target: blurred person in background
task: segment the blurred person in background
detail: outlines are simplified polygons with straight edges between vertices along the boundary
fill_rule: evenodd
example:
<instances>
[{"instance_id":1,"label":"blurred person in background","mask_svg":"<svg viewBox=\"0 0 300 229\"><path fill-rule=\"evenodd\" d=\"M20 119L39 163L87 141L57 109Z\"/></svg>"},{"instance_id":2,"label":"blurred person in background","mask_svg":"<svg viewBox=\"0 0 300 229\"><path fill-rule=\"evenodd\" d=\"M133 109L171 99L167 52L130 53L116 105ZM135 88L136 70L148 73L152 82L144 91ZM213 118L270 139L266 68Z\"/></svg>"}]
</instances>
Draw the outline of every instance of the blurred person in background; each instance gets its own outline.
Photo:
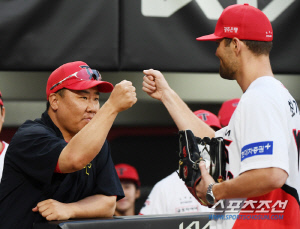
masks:
<instances>
[{"instance_id":1,"label":"blurred person in background","mask_svg":"<svg viewBox=\"0 0 300 229\"><path fill-rule=\"evenodd\" d=\"M143 207L140 211L140 215L170 214L179 214L201 212L211 212L211 209L205 206L202 206L188 190L183 181L178 177L178 171L174 171L174 172L157 183L154 186L146 201L145 202ZM208 125L215 130L221 129L221 126L218 117L214 114L206 110L198 110L193 113Z\"/></svg>"},{"instance_id":2,"label":"blurred person in background","mask_svg":"<svg viewBox=\"0 0 300 229\"><path fill-rule=\"evenodd\" d=\"M140 185L141 185L138 173L136 169L132 166L128 164L122 163L121 164L117 164L115 167L116 170L122 186L125 196L124 198L118 201L116 205L115 216L127 216L134 215L136 214L135 210L135 206L136 198L137 200L140 196Z\"/></svg>"},{"instance_id":3,"label":"blurred person in background","mask_svg":"<svg viewBox=\"0 0 300 229\"><path fill-rule=\"evenodd\" d=\"M8 147L8 143L5 142L0 140L0 184L1 182L1 181L3 169L5 155ZM0 134L1 132L5 117L5 109L4 105L1 90L0 93Z\"/></svg>"},{"instance_id":4,"label":"blurred person in background","mask_svg":"<svg viewBox=\"0 0 300 229\"><path fill-rule=\"evenodd\" d=\"M220 121L221 126L223 127L228 126L230 120L240 100L239 98L234 98L236 99L231 99L224 102L223 103L218 113L218 117Z\"/></svg>"}]
</instances>

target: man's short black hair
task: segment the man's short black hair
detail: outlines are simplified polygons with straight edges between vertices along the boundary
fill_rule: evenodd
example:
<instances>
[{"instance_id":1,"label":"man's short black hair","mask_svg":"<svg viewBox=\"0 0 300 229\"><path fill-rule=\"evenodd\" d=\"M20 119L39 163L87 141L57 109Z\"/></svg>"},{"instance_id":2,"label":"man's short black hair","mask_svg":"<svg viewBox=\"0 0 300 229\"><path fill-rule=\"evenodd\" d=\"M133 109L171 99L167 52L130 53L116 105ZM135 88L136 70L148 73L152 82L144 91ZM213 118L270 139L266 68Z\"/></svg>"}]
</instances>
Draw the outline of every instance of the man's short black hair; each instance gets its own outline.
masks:
<instances>
[{"instance_id":1,"label":"man's short black hair","mask_svg":"<svg viewBox=\"0 0 300 229\"><path fill-rule=\"evenodd\" d=\"M257 56L262 55L269 55L271 51L273 44L273 42L272 41L266 42L268 41L262 41L244 40L240 40L247 46L251 52ZM224 38L225 42L225 46L229 46L232 40L231 38Z\"/></svg>"},{"instance_id":2,"label":"man's short black hair","mask_svg":"<svg viewBox=\"0 0 300 229\"><path fill-rule=\"evenodd\" d=\"M65 88L61 88L63 89L58 90L56 93L60 95L62 98L64 95ZM49 100L48 99L46 106L46 107L47 112L50 106Z\"/></svg>"}]
</instances>

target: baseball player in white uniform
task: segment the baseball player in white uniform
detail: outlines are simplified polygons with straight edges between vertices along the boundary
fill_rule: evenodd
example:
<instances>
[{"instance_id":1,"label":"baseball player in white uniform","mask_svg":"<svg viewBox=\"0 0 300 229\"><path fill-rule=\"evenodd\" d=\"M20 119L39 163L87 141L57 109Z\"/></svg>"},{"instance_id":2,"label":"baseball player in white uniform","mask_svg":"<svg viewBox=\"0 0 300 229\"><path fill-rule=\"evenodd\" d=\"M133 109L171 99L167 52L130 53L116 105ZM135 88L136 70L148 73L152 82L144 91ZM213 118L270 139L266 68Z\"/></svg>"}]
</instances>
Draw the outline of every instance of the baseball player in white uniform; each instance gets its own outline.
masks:
<instances>
[{"instance_id":1,"label":"baseball player in white uniform","mask_svg":"<svg viewBox=\"0 0 300 229\"><path fill-rule=\"evenodd\" d=\"M6 151L8 147L8 143L5 142L0 140L0 182L1 184L2 173L3 171L4 159L6 152ZM5 112L5 108L3 103L2 94L0 90L0 131L1 133L3 122L4 124Z\"/></svg>"},{"instance_id":2,"label":"baseball player in white uniform","mask_svg":"<svg viewBox=\"0 0 300 229\"><path fill-rule=\"evenodd\" d=\"M144 204L139 214L142 215L170 214L180 214L200 212L211 212L212 210L206 206L202 206L188 190L185 185L183 181L178 177L178 171L174 171L174 172L157 183L156 183ZM204 110L198 110L194 112L194 114L215 130L221 129L220 121L216 115L208 111ZM177 190L173 192L170 192L170 189Z\"/></svg>"},{"instance_id":3,"label":"baseball player in white uniform","mask_svg":"<svg viewBox=\"0 0 300 229\"><path fill-rule=\"evenodd\" d=\"M221 183L216 183L206 170L204 161L200 163L201 175L201 180L196 187L196 193L200 201L210 206L216 206L216 218L213 217L209 228L300 228L300 208L299 200L300 186L299 157L300 135L300 115L297 103L282 84L274 78L270 63L269 54L272 48L273 32L270 21L263 12L247 4L242 5L236 4L226 8L220 16L213 34L197 38L197 40L208 40L217 42L216 56L220 59L220 76L225 79L236 80L244 93L228 125L216 133L203 122L194 118L192 113L187 106L169 86L162 74L158 71L152 69L144 71L143 90L152 97L162 101L180 130L190 129L197 137L223 137L225 142L227 156L227 180Z\"/></svg>"}]
</instances>

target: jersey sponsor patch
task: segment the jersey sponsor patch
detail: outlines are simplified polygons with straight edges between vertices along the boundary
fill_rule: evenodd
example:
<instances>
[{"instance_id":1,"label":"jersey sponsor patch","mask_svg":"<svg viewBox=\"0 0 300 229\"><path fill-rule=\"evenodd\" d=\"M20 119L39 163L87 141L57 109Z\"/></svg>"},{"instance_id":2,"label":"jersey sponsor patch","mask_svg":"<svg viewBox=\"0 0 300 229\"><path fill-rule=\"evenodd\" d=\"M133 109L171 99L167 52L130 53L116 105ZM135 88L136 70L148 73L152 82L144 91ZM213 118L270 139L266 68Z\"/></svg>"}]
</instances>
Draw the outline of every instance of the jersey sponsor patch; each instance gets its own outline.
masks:
<instances>
[{"instance_id":1,"label":"jersey sponsor patch","mask_svg":"<svg viewBox=\"0 0 300 229\"><path fill-rule=\"evenodd\" d=\"M247 158L260 155L272 155L273 153L273 141L266 141L262 142L258 142L249 144L243 147L241 153L241 161L245 160Z\"/></svg>"}]
</instances>

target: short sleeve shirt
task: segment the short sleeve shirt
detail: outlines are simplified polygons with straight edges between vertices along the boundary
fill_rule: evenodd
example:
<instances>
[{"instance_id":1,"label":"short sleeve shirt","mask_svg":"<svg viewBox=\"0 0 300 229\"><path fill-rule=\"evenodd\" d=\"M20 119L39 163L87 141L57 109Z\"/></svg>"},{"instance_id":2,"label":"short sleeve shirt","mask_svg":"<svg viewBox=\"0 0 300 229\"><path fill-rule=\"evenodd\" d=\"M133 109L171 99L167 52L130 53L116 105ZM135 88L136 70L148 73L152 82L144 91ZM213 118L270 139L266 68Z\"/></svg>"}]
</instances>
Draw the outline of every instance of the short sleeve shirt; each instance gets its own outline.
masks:
<instances>
[{"instance_id":1,"label":"short sleeve shirt","mask_svg":"<svg viewBox=\"0 0 300 229\"><path fill-rule=\"evenodd\" d=\"M21 126L13 137L8 148L6 155L2 181L0 185L0 209L5 209L5 211L0 210L0 225L4 228L32 228L33 223L45 220L39 213L31 212L38 202L51 198L64 203L75 202L92 195L99 194L110 196L117 196L117 199L123 198L124 194L118 177L111 158L109 145L106 140L98 155L87 165L81 170L68 174L54 173L60 153L67 144L60 131L54 124L47 113L48 112L44 112L41 118L33 121L27 121Z\"/></svg>"},{"instance_id":2,"label":"short sleeve shirt","mask_svg":"<svg viewBox=\"0 0 300 229\"><path fill-rule=\"evenodd\" d=\"M275 167L284 170L289 176L284 186L262 196L247 198L244 203L243 208L250 202L256 202L255 206L249 204L247 208L241 210L237 208L233 209L238 213L237 217L230 213L231 220L218 220L219 228L299 228L300 224L299 198L300 188L299 182L300 176L299 168L300 118L299 108L295 100L281 83L273 77L269 76L265 76L257 79L251 84L243 95L230 121L228 126L216 132L216 137L223 137L227 151L228 157L226 169L228 179L234 178L249 170ZM256 220L252 217L256 216L269 218L269 220ZM280 220L274 220L270 219L275 215L277 217L285 216ZM231 204L236 203L240 200L231 200ZM243 217L249 217L251 219L243 220ZM286 200L289 203L285 206Z\"/></svg>"}]
</instances>

